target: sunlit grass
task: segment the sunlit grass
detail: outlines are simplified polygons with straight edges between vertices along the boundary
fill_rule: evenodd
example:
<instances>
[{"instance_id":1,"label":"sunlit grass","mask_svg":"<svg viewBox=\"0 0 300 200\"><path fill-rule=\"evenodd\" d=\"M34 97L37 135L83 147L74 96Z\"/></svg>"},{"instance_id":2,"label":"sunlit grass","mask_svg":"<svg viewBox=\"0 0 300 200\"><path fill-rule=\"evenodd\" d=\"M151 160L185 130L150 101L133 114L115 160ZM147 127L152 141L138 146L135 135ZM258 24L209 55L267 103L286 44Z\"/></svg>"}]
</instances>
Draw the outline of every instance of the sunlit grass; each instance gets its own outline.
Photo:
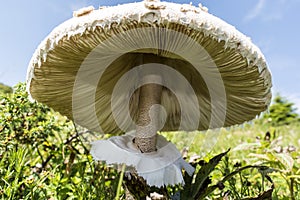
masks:
<instances>
[{"instance_id":1,"label":"sunlit grass","mask_svg":"<svg viewBox=\"0 0 300 200\"><path fill-rule=\"evenodd\" d=\"M270 174L276 186L274 194L282 198L282 197L286 196L289 200L291 180L289 177L294 177L294 181L299 182L300 180L300 156L299 152L300 146L300 124L296 123L289 125L276 127L272 127L266 124L257 123L249 123L242 126L237 126L229 128L223 128L216 130L211 130L204 132L194 132L190 133L182 132L173 133L169 132L161 133L177 146L178 150L188 149L188 159L198 154L198 158L206 159L225 151L230 148L229 159L232 165L236 163L241 163L241 165L252 165L261 164L269 166L279 170ZM261 176L259 172L252 171L251 173L249 172L247 179L253 183L260 184ZM295 191L296 199L300 198L300 194ZM215 173L216 180L221 174ZM224 165L220 166L220 170L224 170ZM269 135L265 134L269 131ZM295 186L294 191L298 186ZM288 165L291 165L289 169Z\"/></svg>"},{"instance_id":2,"label":"sunlit grass","mask_svg":"<svg viewBox=\"0 0 300 200\"><path fill-rule=\"evenodd\" d=\"M251 124L246 124L242 126L236 126L229 128L224 128L213 130L204 131L184 132L166 132L160 133L163 135L169 140L176 145L179 150L185 148L189 148L189 155L193 154L204 155L209 152L213 154L219 153L231 148L231 149L242 143L254 143L260 140L263 140L267 131L269 131L271 135L271 139L279 138L278 145L285 146L291 145L300 148L300 124L295 124L284 126L275 127L271 127L267 125Z\"/></svg>"}]
</instances>

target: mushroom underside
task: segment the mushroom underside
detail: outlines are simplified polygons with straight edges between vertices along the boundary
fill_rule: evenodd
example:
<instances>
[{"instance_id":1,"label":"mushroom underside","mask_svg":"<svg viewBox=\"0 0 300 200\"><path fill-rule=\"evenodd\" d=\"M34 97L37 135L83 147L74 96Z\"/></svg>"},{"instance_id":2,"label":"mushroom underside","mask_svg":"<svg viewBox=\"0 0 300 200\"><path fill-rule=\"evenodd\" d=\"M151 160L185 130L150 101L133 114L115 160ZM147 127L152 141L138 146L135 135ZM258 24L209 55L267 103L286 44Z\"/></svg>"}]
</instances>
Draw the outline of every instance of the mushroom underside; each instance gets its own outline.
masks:
<instances>
[{"instance_id":1,"label":"mushroom underside","mask_svg":"<svg viewBox=\"0 0 300 200\"><path fill-rule=\"evenodd\" d=\"M196 129L203 130L216 127L211 126L212 105L211 92L213 87L207 85L207 74L211 75L210 79L214 79L216 74L220 75L226 94L225 105L221 100L218 106L226 112L226 118L220 127L243 123L252 119L267 108L270 97L270 73L267 69L260 71L256 65L249 65L249 61L240 54L237 50L224 47L224 41L218 41L206 36L202 32L193 31L188 27L182 25L170 23L162 27L177 31L191 38L195 42L203 47L210 57L198 57L200 64L211 58L217 68L217 71L210 71L210 66L201 66L207 73L203 75L188 61L173 52L159 49L164 47L168 41L159 44L159 48L138 48L133 51L122 54L107 67L101 66L86 72L80 81L87 82L75 90L83 103L87 97L93 98L94 102L89 106L94 107L97 118L97 123L91 123L90 113L85 113L86 105L79 106L74 110L73 101L74 84L78 79L78 73L89 54L102 42L124 31L142 27L152 27L156 33L159 28L143 23L132 22L131 24L116 26L106 32L99 26L93 31L87 30L82 34L62 38L59 46L47 53L47 58L41 67L35 67L34 77L31 81L30 88L32 97L39 101L44 103L70 118L74 119L74 112L82 113L75 121L80 124L94 131L116 134L123 133L134 128L128 120L124 119L123 126L127 130L120 129L114 118L111 106L111 99L114 88L120 78L126 73L138 65L154 62L168 66L177 71L187 80L195 93L197 100L196 104L190 101L190 94L186 93L186 88L179 87L175 92L163 86L162 89L160 102L167 114L162 131L171 131L180 129L188 131L192 131L187 122L183 125L181 121L193 121L193 110L200 108L200 119ZM141 88L135 85L141 77L137 76L129 78L127 83L136 89L130 98L129 109L132 120L137 122L139 99ZM126 35L127 41L115 41L111 48L118 48L123 49L126 45L133 44L140 39L147 40L146 33L137 32L137 35ZM102 70L102 75L96 83L90 83L88 79ZM186 104L184 114L178 99L183 99ZM96 57L96 59L88 60L89 63L98 63L103 57ZM191 49L194 44L187 43L185 50ZM91 94L90 85L95 88L95 94ZM221 121L216 113L215 121ZM140 57L145 59L141 64ZM175 37L171 42L177 41ZM121 101L116 104L122 104L122 99ZM173 48L184 48L181 46Z\"/></svg>"}]
</instances>

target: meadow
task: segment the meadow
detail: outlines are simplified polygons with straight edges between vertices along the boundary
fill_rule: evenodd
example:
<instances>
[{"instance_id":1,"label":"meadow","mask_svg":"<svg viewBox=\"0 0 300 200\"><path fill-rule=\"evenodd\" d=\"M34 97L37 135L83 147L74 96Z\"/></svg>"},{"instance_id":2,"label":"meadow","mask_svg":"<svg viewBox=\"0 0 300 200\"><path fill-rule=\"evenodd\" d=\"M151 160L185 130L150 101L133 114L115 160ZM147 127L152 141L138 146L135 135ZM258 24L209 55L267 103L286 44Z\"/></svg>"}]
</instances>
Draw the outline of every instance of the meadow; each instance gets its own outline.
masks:
<instances>
[{"instance_id":1,"label":"meadow","mask_svg":"<svg viewBox=\"0 0 300 200\"><path fill-rule=\"evenodd\" d=\"M133 174L130 179L122 173L121 167L113 167L94 161L89 153L91 140L109 138L109 134L100 136L76 125L71 121L43 105L28 100L24 84L18 84L15 89L14 93L2 94L0 100L0 199L46 199L50 200L71 199L143 199L147 196L160 194L161 199L282 199L300 199L300 128L299 117L292 108L292 103L283 100L278 107L278 102L271 107L269 113L243 125L202 132L192 132L160 133L176 144L177 148L181 150L184 158L197 168L193 177L188 177L184 172L185 186L168 187L158 188L149 187L138 177ZM285 112L284 117L280 116Z\"/></svg>"}]
</instances>

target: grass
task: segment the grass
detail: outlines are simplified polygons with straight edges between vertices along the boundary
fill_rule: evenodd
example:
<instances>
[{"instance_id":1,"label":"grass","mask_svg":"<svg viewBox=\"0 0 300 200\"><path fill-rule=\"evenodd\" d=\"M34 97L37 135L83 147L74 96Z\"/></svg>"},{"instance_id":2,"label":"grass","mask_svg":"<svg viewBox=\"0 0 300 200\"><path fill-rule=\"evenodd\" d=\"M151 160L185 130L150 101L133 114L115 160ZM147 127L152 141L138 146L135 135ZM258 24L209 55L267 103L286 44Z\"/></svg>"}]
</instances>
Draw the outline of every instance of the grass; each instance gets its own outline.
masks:
<instances>
[{"instance_id":1,"label":"grass","mask_svg":"<svg viewBox=\"0 0 300 200\"><path fill-rule=\"evenodd\" d=\"M269 177L275 185L272 199L300 199L300 156L299 152L300 142L300 124L295 124L286 126L272 127L256 123L224 129L212 130L205 132L191 132L161 133L177 146L179 150L188 149L187 158L197 162L202 159L208 163L216 155L231 149L218 165L214 165L212 173L208 174L212 186L220 184L220 180L227 180L223 183L225 189L217 189L206 197L206 199L214 199L227 197L229 199L244 199L248 196L256 196L271 188ZM16 198L31 199L47 198L56 199L124 199L125 193L125 188L121 188L122 175L102 164L95 163L90 156L80 147L82 143L79 141L69 144L70 149L63 147L61 153L55 150L51 153L57 153L45 168L40 172L32 172L32 169L36 169L36 164L40 159L35 149L23 148L19 143L18 148L14 148L2 155L0 164L1 168L0 195L5 199L12 199ZM51 138L58 146L68 140L67 137L74 138L70 135L66 135L64 139L58 139L62 136ZM258 166L268 166L265 170ZM44 149L48 147L43 141ZM72 160L72 164L68 165L69 160ZM60 161L65 158L64 164ZM200 179L204 184L205 179ZM77 148L79 152L73 152Z\"/></svg>"},{"instance_id":2,"label":"grass","mask_svg":"<svg viewBox=\"0 0 300 200\"><path fill-rule=\"evenodd\" d=\"M139 191L139 195L144 196L149 194L148 189L140 178L133 176L130 181L126 175L121 188L122 176L116 170L102 163L95 162L89 152L90 146L89 141L94 140L95 134L75 126L72 122L54 112L46 106L28 101L24 83L16 87L15 93L10 95L4 95L0 99L0 199L49 199L53 200L66 199L123 199L129 190ZM171 188L163 188L162 192L172 195L177 194L180 189L187 189L180 194L186 197L181 199L191 199L189 195L194 194L199 197L207 199L251 199L247 197L256 197L261 200L269 192L273 192L273 199L300 199L300 156L299 152L300 140L300 123L272 128L269 124L257 122L225 129L211 130L204 132L191 132L161 133L174 143L178 149L187 152L187 159L191 159L197 168L197 173L193 178L185 176L186 186ZM109 135L104 135L101 139L106 139ZM230 149L229 153L223 153ZM188 184L191 188L186 187Z\"/></svg>"},{"instance_id":3,"label":"grass","mask_svg":"<svg viewBox=\"0 0 300 200\"><path fill-rule=\"evenodd\" d=\"M273 199L300 199L299 189L300 183L300 156L299 152L300 144L300 125L296 123L289 125L277 127L272 127L267 124L263 124L256 122L225 129L225 128L217 130L210 130L206 132L197 132L187 133L183 132L173 133L161 133L171 141L176 144L179 149L188 149L188 158L194 158L203 159L207 161L214 155L218 154L225 151L230 148L232 150L228 153L227 162L223 162L212 176L215 181L219 180L226 171L233 170L239 167L249 165L265 165L275 170L268 172L264 172L257 170L249 170L239 174L226 185L230 192L233 193L234 199L240 199L239 194L243 193L247 194L247 189L242 186L246 183L252 184L252 190L257 190L257 192L264 190L265 174L273 180L275 187L275 192L273 192Z\"/></svg>"},{"instance_id":4,"label":"grass","mask_svg":"<svg viewBox=\"0 0 300 200\"><path fill-rule=\"evenodd\" d=\"M160 133L163 135L176 145L178 149L189 148L189 152L194 154L195 153L199 155L204 155L208 153L214 154L222 152L229 148L233 148L243 143L253 143L265 137L266 132L276 134L270 137L280 138L280 142L278 145L286 146L291 145L298 147L300 146L300 124L295 124L284 126L276 127L270 127L266 125L254 124L246 124L242 126L236 126L229 128L223 128L216 130L211 130L204 132L173 132L175 133L168 132Z\"/></svg>"}]
</instances>

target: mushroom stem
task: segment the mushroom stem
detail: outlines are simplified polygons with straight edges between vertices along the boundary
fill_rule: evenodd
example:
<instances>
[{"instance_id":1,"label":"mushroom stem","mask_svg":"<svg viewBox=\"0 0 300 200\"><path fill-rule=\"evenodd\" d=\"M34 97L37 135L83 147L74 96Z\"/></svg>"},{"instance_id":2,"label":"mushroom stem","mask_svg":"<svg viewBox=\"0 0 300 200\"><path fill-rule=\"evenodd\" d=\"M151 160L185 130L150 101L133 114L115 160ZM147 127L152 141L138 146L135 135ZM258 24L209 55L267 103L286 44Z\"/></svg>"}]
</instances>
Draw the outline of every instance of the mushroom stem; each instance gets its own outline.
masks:
<instances>
[{"instance_id":1,"label":"mushroom stem","mask_svg":"<svg viewBox=\"0 0 300 200\"><path fill-rule=\"evenodd\" d=\"M142 153L147 153L151 152L156 151L156 145L157 133L159 125L159 106L155 106L161 104L162 86L158 83L162 82L161 76L152 74L150 75L146 75L142 78L144 82L149 83L144 85L140 88L139 101L139 112L137 122L137 128L136 126L137 135L135 139L135 143Z\"/></svg>"}]
</instances>

